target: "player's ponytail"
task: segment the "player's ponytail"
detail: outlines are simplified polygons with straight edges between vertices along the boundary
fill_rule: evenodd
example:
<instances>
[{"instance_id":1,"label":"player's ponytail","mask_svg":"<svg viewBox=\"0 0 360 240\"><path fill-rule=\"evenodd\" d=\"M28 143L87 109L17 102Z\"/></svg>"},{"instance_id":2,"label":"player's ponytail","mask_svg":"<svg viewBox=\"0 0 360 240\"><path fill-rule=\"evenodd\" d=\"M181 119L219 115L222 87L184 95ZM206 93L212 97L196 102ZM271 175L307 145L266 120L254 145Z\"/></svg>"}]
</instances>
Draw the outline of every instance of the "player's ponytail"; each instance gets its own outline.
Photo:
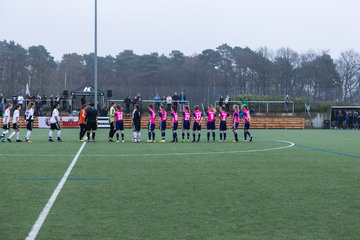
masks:
<instances>
[{"instance_id":1,"label":"player's ponytail","mask_svg":"<svg viewBox=\"0 0 360 240\"><path fill-rule=\"evenodd\" d=\"M30 102L27 107L27 110L30 110L34 105L34 103L32 102Z\"/></svg>"},{"instance_id":2,"label":"player's ponytail","mask_svg":"<svg viewBox=\"0 0 360 240\"><path fill-rule=\"evenodd\" d=\"M239 106L238 105L234 105L235 110L238 111L239 111Z\"/></svg>"},{"instance_id":3,"label":"player's ponytail","mask_svg":"<svg viewBox=\"0 0 360 240\"><path fill-rule=\"evenodd\" d=\"M8 103L5 107L5 109L7 109L11 106L13 105L10 103Z\"/></svg>"},{"instance_id":4,"label":"player's ponytail","mask_svg":"<svg viewBox=\"0 0 360 240\"><path fill-rule=\"evenodd\" d=\"M151 104L150 104L147 106L151 109L153 109L153 105Z\"/></svg>"},{"instance_id":5,"label":"player's ponytail","mask_svg":"<svg viewBox=\"0 0 360 240\"><path fill-rule=\"evenodd\" d=\"M171 107L174 112L178 112L177 111L176 105L172 105Z\"/></svg>"},{"instance_id":6,"label":"player's ponytail","mask_svg":"<svg viewBox=\"0 0 360 240\"><path fill-rule=\"evenodd\" d=\"M196 111L200 109L198 105L195 105L194 110Z\"/></svg>"},{"instance_id":7,"label":"player's ponytail","mask_svg":"<svg viewBox=\"0 0 360 240\"><path fill-rule=\"evenodd\" d=\"M122 108L120 104L119 103L116 107L117 110L121 112L122 110Z\"/></svg>"}]
</instances>

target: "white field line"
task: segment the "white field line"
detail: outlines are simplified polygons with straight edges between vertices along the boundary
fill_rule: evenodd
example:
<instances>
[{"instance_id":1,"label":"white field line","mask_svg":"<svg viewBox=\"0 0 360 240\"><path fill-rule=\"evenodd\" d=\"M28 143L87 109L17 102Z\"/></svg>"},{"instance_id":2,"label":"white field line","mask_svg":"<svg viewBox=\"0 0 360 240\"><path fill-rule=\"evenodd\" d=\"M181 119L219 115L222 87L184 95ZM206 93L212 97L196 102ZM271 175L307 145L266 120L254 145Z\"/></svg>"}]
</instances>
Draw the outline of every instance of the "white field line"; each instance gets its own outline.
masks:
<instances>
[{"instance_id":1,"label":"white field line","mask_svg":"<svg viewBox=\"0 0 360 240\"><path fill-rule=\"evenodd\" d=\"M224 154L232 154L250 152L258 152L271 151L284 149L293 147L296 145L292 142L286 141L279 141L275 140L275 142L279 142L284 143L289 145L286 146L273 148L261 149L256 149L242 150L236 151L216 152L202 152L182 153L166 153L160 154L162 153L146 154L104 154L86 155L82 155L82 157L128 157L149 156L176 156L197 155L203 155Z\"/></svg>"},{"instance_id":2,"label":"white field line","mask_svg":"<svg viewBox=\"0 0 360 240\"><path fill-rule=\"evenodd\" d=\"M86 142L84 142L81 146L67 170L59 183L50 198L33 226L26 239L27 240L34 240L36 237L44 222L47 217L47 216L58 196L67 179L70 174L80 155L86 144Z\"/></svg>"}]
</instances>

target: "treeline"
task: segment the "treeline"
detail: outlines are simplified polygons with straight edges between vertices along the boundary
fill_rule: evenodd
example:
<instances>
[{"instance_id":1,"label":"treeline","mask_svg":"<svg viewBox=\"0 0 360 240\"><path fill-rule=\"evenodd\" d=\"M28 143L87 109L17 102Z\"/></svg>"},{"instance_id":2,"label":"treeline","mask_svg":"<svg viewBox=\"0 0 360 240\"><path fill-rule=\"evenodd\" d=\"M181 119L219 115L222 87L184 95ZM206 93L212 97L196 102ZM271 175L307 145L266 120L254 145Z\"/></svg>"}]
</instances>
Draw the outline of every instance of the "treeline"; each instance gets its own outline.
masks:
<instances>
[{"instance_id":1,"label":"treeline","mask_svg":"<svg viewBox=\"0 0 360 240\"><path fill-rule=\"evenodd\" d=\"M141 55L137 55L131 50L126 50L115 56L98 57L98 73L99 87L106 91L109 86L123 88L134 86L139 86L145 89L152 86L179 89L186 87L210 89L216 98L217 89L222 89L222 94L233 93L261 95L287 95L322 100L358 102L360 97L360 54L353 50L344 51L338 59L334 59L326 52L311 52L300 54L290 48L282 48L274 52L266 48L262 48L255 51L247 47L234 47L224 44L214 49L207 49L194 56L185 56L181 51L173 51L167 56L156 53ZM12 41L8 42L4 40L0 42L0 78L2 86L1 90L16 93L24 88L25 84L30 82L30 86L40 92L53 88L61 91L66 89L71 91L84 83L93 81L94 58L93 54L80 55L76 53L64 54L61 62L56 62L44 46L32 46L27 49Z\"/></svg>"}]
</instances>

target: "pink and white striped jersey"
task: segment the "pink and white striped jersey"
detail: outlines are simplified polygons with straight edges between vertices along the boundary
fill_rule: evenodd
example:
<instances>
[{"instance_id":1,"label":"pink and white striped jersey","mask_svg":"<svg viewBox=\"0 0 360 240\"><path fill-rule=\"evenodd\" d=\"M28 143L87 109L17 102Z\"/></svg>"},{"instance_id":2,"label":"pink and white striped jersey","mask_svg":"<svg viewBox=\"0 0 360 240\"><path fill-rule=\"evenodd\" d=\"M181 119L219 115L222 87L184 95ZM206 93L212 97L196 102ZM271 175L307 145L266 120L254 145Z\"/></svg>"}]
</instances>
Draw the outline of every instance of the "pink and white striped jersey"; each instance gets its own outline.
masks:
<instances>
[{"instance_id":1,"label":"pink and white striped jersey","mask_svg":"<svg viewBox=\"0 0 360 240\"><path fill-rule=\"evenodd\" d=\"M200 123L202 118L202 112L198 110L193 112L194 121L198 123Z\"/></svg>"},{"instance_id":2,"label":"pink and white striped jersey","mask_svg":"<svg viewBox=\"0 0 360 240\"><path fill-rule=\"evenodd\" d=\"M150 109L149 112L150 120L148 121L152 124L155 124L155 119L156 115L155 117L155 111L152 109Z\"/></svg>"},{"instance_id":3,"label":"pink and white striped jersey","mask_svg":"<svg viewBox=\"0 0 360 240\"><path fill-rule=\"evenodd\" d=\"M115 114L115 120L116 122L121 121L123 121L123 112L119 111L116 111Z\"/></svg>"}]
</instances>

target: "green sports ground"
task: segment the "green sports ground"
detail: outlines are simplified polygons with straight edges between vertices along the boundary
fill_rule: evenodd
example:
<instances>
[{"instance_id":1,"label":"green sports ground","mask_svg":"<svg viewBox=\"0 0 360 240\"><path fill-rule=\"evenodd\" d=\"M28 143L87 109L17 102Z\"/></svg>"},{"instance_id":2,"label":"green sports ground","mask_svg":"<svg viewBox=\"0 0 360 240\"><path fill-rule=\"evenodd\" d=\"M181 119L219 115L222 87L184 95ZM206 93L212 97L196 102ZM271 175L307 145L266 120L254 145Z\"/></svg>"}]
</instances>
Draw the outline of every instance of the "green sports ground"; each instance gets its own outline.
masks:
<instances>
[{"instance_id":1,"label":"green sports ground","mask_svg":"<svg viewBox=\"0 0 360 240\"><path fill-rule=\"evenodd\" d=\"M107 143L108 130L98 130L95 143L78 143L78 130L65 128L62 132L63 143L48 143L48 130L34 129L31 143L0 143L0 175L1 179L0 196L0 239L25 239L83 144L85 145L42 225L35 239L215 239L359 239L360 233L360 153L359 148L360 131L318 130L251 130L255 140L251 143L232 143L233 135L228 130L228 141L223 143L206 142L206 133L202 132L202 140L198 143L170 143L171 133L167 131L167 143L130 143L131 130L126 131L127 143ZM147 133L142 131L142 138L146 139Z\"/></svg>"}]
</instances>

